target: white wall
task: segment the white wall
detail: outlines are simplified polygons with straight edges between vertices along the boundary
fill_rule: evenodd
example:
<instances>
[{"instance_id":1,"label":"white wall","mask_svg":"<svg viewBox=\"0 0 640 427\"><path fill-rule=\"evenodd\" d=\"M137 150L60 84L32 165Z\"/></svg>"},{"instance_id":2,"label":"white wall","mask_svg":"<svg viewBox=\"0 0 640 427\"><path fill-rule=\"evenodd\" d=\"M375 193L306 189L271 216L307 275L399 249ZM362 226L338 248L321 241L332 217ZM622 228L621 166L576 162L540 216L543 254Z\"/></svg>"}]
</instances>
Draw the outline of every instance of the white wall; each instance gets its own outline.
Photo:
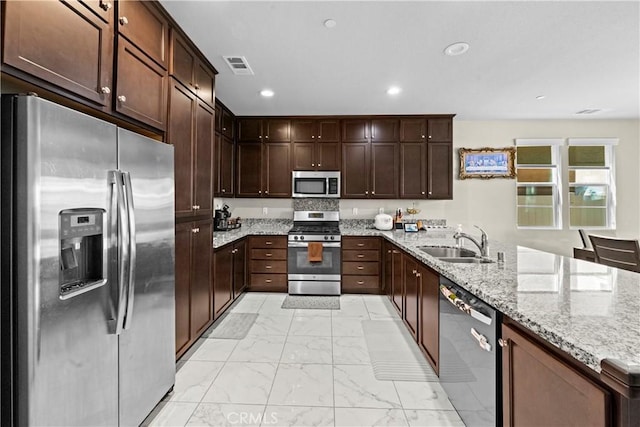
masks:
<instances>
[{"instance_id":1,"label":"white wall","mask_svg":"<svg viewBox=\"0 0 640 427\"><path fill-rule=\"evenodd\" d=\"M634 238L640 238L640 120L628 120L478 121L460 121L454 119L454 165L455 177L458 172L457 148L504 147L513 146L515 138L614 137L621 140L616 148L617 212L617 231L598 233ZM423 211L418 215L423 218L443 218L453 225L462 223L465 230L471 230L473 223L483 227L491 238L503 241L508 241L566 255L571 255L572 247L581 244L577 231L568 230L568 213L564 214L564 231L520 230L516 229L516 193L515 180L500 179L484 180L477 179L461 180L454 178L453 200L415 201L415 206ZM224 202L230 205L234 216L249 217L291 218L293 209L291 199L215 199L216 204ZM398 208L412 207L412 200L344 200L340 201L342 218L373 218L381 207L388 213L392 213ZM262 207L267 207L268 214L263 216ZM352 208L358 208L358 213L354 216Z\"/></svg>"}]
</instances>

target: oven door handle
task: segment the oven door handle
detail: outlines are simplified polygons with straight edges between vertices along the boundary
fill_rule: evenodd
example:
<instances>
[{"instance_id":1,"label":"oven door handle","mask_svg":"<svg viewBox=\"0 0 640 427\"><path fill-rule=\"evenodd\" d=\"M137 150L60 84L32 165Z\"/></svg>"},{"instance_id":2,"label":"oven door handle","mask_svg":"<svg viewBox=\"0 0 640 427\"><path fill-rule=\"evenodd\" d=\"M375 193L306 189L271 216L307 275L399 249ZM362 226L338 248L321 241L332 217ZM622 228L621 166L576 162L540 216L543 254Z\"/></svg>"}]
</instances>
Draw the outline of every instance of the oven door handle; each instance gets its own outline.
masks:
<instances>
[{"instance_id":1,"label":"oven door handle","mask_svg":"<svg viewBox=\"0 0 640 427\"><path fill-rule=\"evenodd\" d=\"M288 247L295 248L299 248L308 247L309 242L288 242ZM318 243L322 243L323 248L338 248L342 245L341 244L340 242L325 242L323 241Z\"/></svg>"}]
</instances>

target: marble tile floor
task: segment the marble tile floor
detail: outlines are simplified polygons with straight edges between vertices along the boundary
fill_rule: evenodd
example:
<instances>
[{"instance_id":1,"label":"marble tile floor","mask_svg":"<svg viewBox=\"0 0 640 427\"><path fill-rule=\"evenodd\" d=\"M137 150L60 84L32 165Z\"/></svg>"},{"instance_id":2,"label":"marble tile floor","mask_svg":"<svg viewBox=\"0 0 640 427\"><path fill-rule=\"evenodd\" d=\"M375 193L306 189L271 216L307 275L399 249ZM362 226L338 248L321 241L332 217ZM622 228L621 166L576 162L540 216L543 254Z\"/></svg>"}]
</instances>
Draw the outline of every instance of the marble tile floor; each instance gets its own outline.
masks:
<instances>
[{"instance_id":1,"label":"marble tile floor","mask_svg":"<svg viewBox=\"0 0 640 427\"><path fill-rule=\"evenodd\" d=\"M178 362L174 391L159 404L144 422L144 426L419 426L464 426L439 383L433 382L379 381L374 376L361 324L362 320L395 320L398 316L386 297L374 295L341 295L341 310L280 309L286 294L246 293L228 311L235 313L258 313L258 318L246 337L240 340L207 338L200 339Z\"/></svg>"}]
</instances>

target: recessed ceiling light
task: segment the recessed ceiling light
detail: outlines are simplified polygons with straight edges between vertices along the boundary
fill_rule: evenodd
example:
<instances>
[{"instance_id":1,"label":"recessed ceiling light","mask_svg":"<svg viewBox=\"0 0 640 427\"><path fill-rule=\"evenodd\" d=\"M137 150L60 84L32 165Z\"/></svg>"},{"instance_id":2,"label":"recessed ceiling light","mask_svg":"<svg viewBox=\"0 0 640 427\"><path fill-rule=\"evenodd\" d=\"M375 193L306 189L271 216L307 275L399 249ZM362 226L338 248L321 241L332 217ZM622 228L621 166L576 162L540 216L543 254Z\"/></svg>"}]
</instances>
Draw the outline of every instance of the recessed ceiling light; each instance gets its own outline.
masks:
<instances>
[{"instance_id":1,"label":"recessed ceiling light","mask_svg":"<svg viewBox=\"0 0 640 427\"><path fill-rule=\"evenodd\" d=\"M541 100L545 98L547 96L543 95L538 95L540 96L536 96L536 100Z\"/></svg>"},{"instance_id":2,"label":"recessed ceiling light","mask_svg":"<svg viewBox=\"0 0 640 427\"><path fill-rule=\"evenodd\" d=\"M392 95L396 95L400 93L402 89L396 86L392 86L387 90L387 94Z\"/></svg>"},{"instance_id":3,"label":"recessed ceiling light","mask_svg":"<svg viewBox=\"0 0 640 427\"><path fill-rule=\"evenodd\" d=\"M469 44L465 42L457 42L446 47L444 50L445 55L452 56L456 56L461 55L467 52L469 48Z\"/></svg>"},{"instance_id":4,"label":"recessed ceiling light","mask_svg":"<svg viewBox=\"0 0 640 427\"><path fill-rule=\"evenodd\" d=\"M274 96L274 91L273 91L269 89L264 89L260 91L260 95L264 97L270 97Z\"/></svg>"},{"instance_id":5,"label":"recessed ceiling light","mask_svg":"<svg viewBox=\"0 0 640 427\"><path fill-rule=\"evenodd\" d=\"M326 19L323 23L323 25L327 28L332 28L336 26L337 24L337 22L333 19Z\"/></svg>"}]
</instances>

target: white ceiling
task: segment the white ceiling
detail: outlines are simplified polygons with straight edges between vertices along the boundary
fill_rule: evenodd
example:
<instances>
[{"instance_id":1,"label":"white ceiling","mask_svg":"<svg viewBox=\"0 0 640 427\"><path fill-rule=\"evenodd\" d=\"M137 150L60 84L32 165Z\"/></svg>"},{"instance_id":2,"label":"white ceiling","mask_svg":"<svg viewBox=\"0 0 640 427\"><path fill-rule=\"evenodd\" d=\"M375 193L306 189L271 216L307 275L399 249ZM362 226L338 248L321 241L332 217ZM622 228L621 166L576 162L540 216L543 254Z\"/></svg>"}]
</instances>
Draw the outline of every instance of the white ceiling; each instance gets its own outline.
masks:
<instances>
[{"instance_id":1,"label":"white ceiling","mask_svg":"<svg viewBox=\"0 0 640 427\"><path fill-rule=\"evenodd\" d=\"M163 5L218 70L215 95L237 115L421 114L456 113L458 119L497 119L638 118L640 113L640 1L515 1L511 2L459 1L291 1L277 2L160 0ZM235 76L223 60L222 55L246 56L255 76ZM469 52L452 58L443 54L445 47L460 40L470 44ZM386 95L386 89L392 85L401 86L402 92L395 96ZM586 116L574 114L583 109L601 109L600 113ZM271 88L276 94L271 98L260 97L259 90ZM338 23L334 28L325 28L322 23L330 17Z\"/></svg>"}]
</instances>

